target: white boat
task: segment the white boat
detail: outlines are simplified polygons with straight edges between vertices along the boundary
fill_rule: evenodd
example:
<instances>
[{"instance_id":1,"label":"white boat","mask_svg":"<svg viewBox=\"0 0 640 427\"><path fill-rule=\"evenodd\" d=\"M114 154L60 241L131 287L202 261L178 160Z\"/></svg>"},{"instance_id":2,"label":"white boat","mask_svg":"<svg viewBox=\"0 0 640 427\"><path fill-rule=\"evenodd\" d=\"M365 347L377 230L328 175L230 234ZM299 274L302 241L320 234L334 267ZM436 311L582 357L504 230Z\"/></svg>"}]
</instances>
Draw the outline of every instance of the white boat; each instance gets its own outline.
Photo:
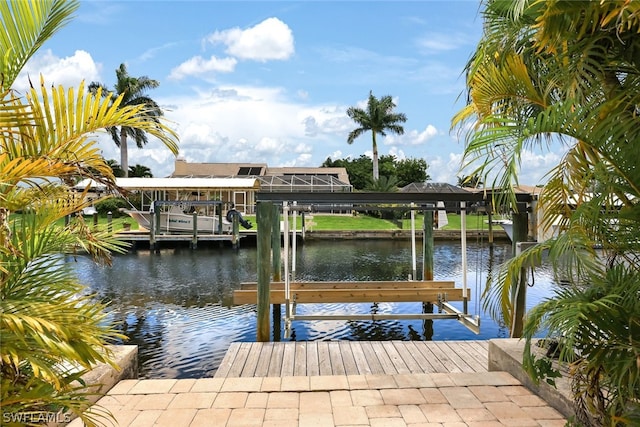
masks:
<instances>
[{"instance_id":1,"label":"white boat","mask_svg":"<svg viewBox=\"0 0 640 427\"><path fill-rule=\"evenodd\" d=\"M172 233L192 233L194 225L194 215L182 211L181 206L170 206L168 210L160 212L160 221L157 229L159 232ZM220 233L218 225L220 221L218 217L203 215L196 215L197 229L197 233L205 233L216 234ZM141 228L151 230L151 217L156 214L151 211L125 210L125 212L137 222ZM232 233L232 223L222 217L222 233Z\"/></svg>"}]
</instances>

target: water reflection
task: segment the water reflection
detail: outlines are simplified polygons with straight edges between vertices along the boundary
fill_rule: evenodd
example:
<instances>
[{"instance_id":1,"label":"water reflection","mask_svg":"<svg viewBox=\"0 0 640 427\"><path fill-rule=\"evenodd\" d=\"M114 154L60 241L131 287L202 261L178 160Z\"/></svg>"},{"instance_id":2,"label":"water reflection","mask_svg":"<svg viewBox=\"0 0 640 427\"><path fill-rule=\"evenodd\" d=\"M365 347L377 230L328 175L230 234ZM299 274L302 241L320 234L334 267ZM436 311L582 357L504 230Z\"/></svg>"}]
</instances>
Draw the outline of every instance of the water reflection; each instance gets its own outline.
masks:
<instances>
[{"instance_id":1,"label":"water reflection","mask_svg":"<svg viewBox=\"0 0 640 427\"><path fill-rule=\"evenodd\" d=\"M256 249L246 247L237 252L227 248L163 250L159 255L144 250L115 258L112 268L95 266L88 258L77 258L75 264L80 280L91 288L101 299L110 303L110 316L130 338L129 343L139 345L140 376L150 378L183 378L209 376L215 371L230 343L236 341L256 341L255 306L229 306L229 295L242 281L256 281ZM294 322L291 340L403 340L484 339L507 336L508 332L505 327L494 322L480 310L475 295L482 291L491 265L497 265L511 254L511 245L496 245L491 258L487 247L469 242L467 275L472 295L468 312L482 316L481 335L475 335L455 320L304 321ZM409 242L378 240L360 241L322 241L298 245L296 278L300 280L406 280L412 271L411 250ZM377 304L307 304L298 306L298 314L319 314L418 313L426 309L421 303L381 303ZM437 242L434 251L434 275L436 280L454 280L460 287L462 278L459 242ZM547 295L553 286L549 274L542 270L536 274L536 286L528 289L528 307ZM279 337L282 325L275 325L273 336ZM418 278L423 274L418 261Z\"/></svg>"}]
</instances>

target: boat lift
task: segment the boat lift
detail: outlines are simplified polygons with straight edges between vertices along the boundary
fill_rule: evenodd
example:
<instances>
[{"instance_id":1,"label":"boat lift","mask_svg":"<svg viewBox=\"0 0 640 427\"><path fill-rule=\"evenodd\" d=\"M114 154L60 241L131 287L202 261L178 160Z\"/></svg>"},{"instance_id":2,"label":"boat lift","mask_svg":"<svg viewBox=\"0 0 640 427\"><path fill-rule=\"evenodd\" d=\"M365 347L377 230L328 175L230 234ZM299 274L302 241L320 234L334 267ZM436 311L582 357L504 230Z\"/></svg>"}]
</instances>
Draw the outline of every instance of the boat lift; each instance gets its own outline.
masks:
<instances>
[{"instance_id":1,"label":"boat lift","mask_svg":"<svg viewBox=\"0 0 640 427\"><path fill-rule=\"evenodd\" d=\"M434 210L434 207L417 206L412 202L409 207L411 211L411 232L412 266L413 275L409 278L409 282L394 282L395 286L390 292L383 294L376 282L371 282L371 288L361 288L357 295L353 292L354 282L332 283L332 289L336 291L351 290L349 302L396 302L423 301L420 296L431 299L423 302L432 302L437 309L437 313L389 314L359 314L303 315L297 313L297 304L307 302L301 292L294 289L303 283L308 285L308 289L313 289L315 283L321 285L326 282L295 282L297 229L295 225L298 211L310 210L310 207L300 206L295 202L284 201L282 207L283 216L284 254L283 259L284 271L285 337L290 337L292 322L298 320L369 320L392 319L455 319L476 334L480 332L480 319L478 315L472 315L468 311L469 290L467 284L466 221L466 203L461 201L461 235L462 281L461 298L449 298L456 293L453 289L441 289L432 287L433 281L421 281L422 286L416 286L416 251L415 210ZM462 311L451 304L449 300L461 300L463 304ZM409 292L400 292L403 283L411 284ZM291 261L289 257L289 241L292 241ZM326 289L318 292L328 295L332 292ZM293 220L294 227L289 231L290 220ZM363 282L358 282L358 286L363 286ZM435 294L437 301L433 300Z\"/></svg>"}]
</instances>

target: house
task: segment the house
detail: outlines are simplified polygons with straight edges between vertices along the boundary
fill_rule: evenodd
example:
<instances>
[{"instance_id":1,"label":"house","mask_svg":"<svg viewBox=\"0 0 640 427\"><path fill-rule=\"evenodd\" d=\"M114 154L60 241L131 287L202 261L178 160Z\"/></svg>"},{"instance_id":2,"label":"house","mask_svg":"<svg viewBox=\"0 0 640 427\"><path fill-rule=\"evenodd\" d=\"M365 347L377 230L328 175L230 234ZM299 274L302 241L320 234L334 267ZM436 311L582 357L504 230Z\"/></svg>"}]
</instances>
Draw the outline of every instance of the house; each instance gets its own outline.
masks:
<instances>
[{"instance_id":1,"label":"house","mask_svg":"<svg viewBox=\"0 0 640 427\"><path fill-rule=\"evenodd\" d=\"M263 163L191 163L179 158L175 162L174 171L169 178L220 178L231 179L250 178L258 180L258 186L249 186L245 188L236 188L223 199L223 201L233 201L240 210L246 213L253 213L255 202L255 195L256 191L265 192L351 192L352 188L346 168L302 167L271 167Z\"/></svg>"}]
</instances>

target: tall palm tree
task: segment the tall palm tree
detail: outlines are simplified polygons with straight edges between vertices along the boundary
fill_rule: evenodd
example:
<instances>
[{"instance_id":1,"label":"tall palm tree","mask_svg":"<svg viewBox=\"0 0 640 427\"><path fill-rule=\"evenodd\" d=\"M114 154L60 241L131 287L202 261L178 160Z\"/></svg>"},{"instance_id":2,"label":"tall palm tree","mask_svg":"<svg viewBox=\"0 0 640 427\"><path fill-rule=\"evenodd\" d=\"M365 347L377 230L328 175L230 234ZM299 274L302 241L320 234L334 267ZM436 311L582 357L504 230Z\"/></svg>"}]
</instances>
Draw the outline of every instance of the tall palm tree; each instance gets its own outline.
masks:
<instances>
[{"instance_id":1,"label":"tall palm tree","mask_svg":"<svg viewBox=\"0 0 640 427\"><path fill-rule=\"evenodd\" d=\"M373 181L379 180L378 158L377 137L378 134L385 136L387 131L401 135L404 133L404 128L398 123L404 123L407 119L404 113L394 113L393 111L396 106L390 95L383 96L379 99L370 91L366 110L356 107L348 107L347 114L359 127L350 132L347 139L348 144L352 144L356 138L368 131L371 131L372 137L373 165Z\"/></svg>"},{"instance_id":2,"label":"tall palm tree","mask_svg":"<svg viewBox=\"0 0 640 427\"><path fill-rule=\"evenodd\" d=\"M573 360L575 349L582 357L573 363L574 384L581 410L579 415L585 423L638 425L640 421L640 270L640 210L637 203L640 198L640 155L636 146L640 140L640 121L637 114L640 103L640 61L634 53L640 49L640 4L633 2L500 1L488 0L484 8L485 33L466 69L469 94L467 106L454 118L453 125L473 125L465 146L465 166L475 165L475 172L510 194L517 181L521 156L525 150L546 150L550 137L562 142L567 152L556 167L549 170L540 200L546 211L541 227L557 223L561 231L558 236L538 245L509 261L493 279L487 291L490 313L511 320L514 306L509 297L520 287L521 268L547 252L558 274L571 281L571 286L560 290L529 313L524 328L527 350L531 345L531 340L541 329L565 338L561 360ZM547 372L530 351L525 351L524 366L539 380ZM597 244L603 248L604 263L592 248Z\"/></svg>"},{"instance_id":3,"label":"tall palm tree","mask_svg":"<svg viewBox=\"0 0 640 427\"><path fill-rule=\"evenodd\" d=\"M113 93L109 94L112 99L122 96L121 107L134 106L145 106L139 113L144 119L153 123L159 123L159 119L163 116L163 111L160 107L153 99L146 95L147 91L158 87L160 83L157 80L151 79L147 76L135 77L130 76L128 72L125 64L121 64L116 71L116 82ZM129 172L128 159L128 149L127 142L129 137L134 140L138 148L142 148L148 141L147 133L137 128L129 126L121 126L119 127L111 127L107 129L116 145L120 148L121 157L120 165L125 177L127 177ZM89 91L95 93L101 87L103 95L107 95L108 89L102 83L96 82L92 82L89 86Z\"/></svg>"},{"instance_id":4,"label":"tall palm tree","mask_svg":"<svg viewBox=\"0 0 640 427\"><path fill-rule=\"evenodd\" d=\"M108 321L106 306L86 292L64 260L64 254L85 251L99 262L110 263L111 251L121 251L124 245L108 230L92 231L76 213L90 204L82 194L76 194L65 182L75 182L77 178L92 178L113 189L115 179L111 169L101 154L94 135L102 129L126 125L154 135L177 155L177 136L165 123L145 120L141 115L144 105L121 107L122 97L105 101L99 89L95 95L86 91L83 83L77 88L51 87L41 75L37 86L24 93L17 93L11 88L22 68L44 42L69 21L80 4L77 0L9 0L0 3L0 49L3 53L0 72L0 230L0 408L2 420L17 420L22 425L48 418L51 412L76 413L90 426L96 422L95 415L105 412L84 412L90 403L88 397L96 394L77 379L98 362L114 364L107 343L121 336ZM62 218L74 216L68 225L60 225ZM83 368L78 372L69 370L70 366Z\"/></svg>"}]
</instances>

